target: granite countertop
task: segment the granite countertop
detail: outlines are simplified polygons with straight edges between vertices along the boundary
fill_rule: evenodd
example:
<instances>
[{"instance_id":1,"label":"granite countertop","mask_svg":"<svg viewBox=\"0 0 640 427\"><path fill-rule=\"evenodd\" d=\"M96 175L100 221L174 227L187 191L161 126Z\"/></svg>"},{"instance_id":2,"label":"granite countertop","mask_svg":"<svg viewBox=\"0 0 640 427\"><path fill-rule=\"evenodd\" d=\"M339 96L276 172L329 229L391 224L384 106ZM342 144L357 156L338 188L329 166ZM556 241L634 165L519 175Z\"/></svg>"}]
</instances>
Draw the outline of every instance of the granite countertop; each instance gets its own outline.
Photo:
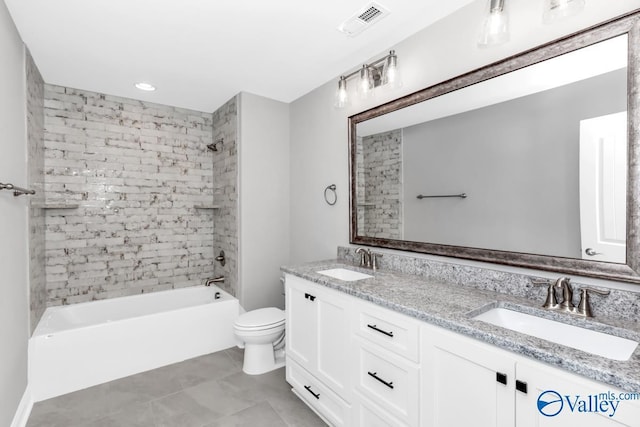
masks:
<instances>
[{"instance_id":1,"label":"granite countertop","mask_svg":"<svg viewBox=\"0 0 640 427\"><path fill-rule=\"evenodd\" d=\"M612 360L483 322L472 317L494 307L503 307L626 338L640 342L640 323L624 320L607 318L587 319L576 316L545 310L539 306L544 302L469 287L449 284L444 281L429 280L421 277L388 270L373 270L360 268L341 260L326 260L294 266L283 266L282 271L308 280L452 331L463 334L524 356L553 365L591 379L603 382L629 392L640 392L640 345L628 361ZM316 272L334 268L344 268L368 274L375 277L356 281L341 281Z\"/></svg>"}]
</instances>

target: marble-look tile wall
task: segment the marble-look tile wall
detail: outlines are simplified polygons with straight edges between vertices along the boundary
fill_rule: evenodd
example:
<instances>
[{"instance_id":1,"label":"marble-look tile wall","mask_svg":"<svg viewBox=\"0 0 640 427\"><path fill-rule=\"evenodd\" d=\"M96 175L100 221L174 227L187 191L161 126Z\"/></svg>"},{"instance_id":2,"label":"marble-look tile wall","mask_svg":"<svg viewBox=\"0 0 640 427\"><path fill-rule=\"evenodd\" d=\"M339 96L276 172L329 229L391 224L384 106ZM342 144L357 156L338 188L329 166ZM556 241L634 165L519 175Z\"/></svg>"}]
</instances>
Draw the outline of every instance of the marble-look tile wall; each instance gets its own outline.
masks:
<instances>
[{"instance_id":1,"label":"marble-look tile wall","mask_svg":"<svg viewBox=\"0 0 640 427\"><path fill-rule=\"evenodd\" d=\"M216 276L225 275L225 282L218 285L234 296L238 296L238 154L238 96L234 96L221 107L213 113L213 142L222 140L222 144L217 145L218 151L212 153L213 159L213 176L214 204L220 208L214 210L214 226L213 245L216 257L222 249L225 253L226 262L224 267L219 262L215 262L215 270Z\"/></svg>"},{"instance_id":2,"label":"marble-look tile wall","mask_svg":"<svg viewBox=\"0 0 640 427\"><path fill-rule=\"evenodd\" d=\"M401 239L403 235L402 218L402 129L368 136L357 141L363 147L358 149L358 155L363 160L357 164L362 166L358 172L358 178L363 183L358 185L363 197L359 197L358 212L359 220L362 216L362 223L359 222L359 234L371 237Z\"/></svg>"},{"instance_id":3,"label":"marble-look tile wall","mask_svg":"<svg viewBox=\"0 0 640 427\"><path fill-rule=\"evenodd\" d=\"M46 219L46 279L49 305L67 304L199 284L213 273L213 214L211 209L197 209L195 205L211 205L213 198L212 153L205 148L212 140L211 114L45 84L45 191L48 205L76 203L78 208L48 209Z\"/></svg>"},{"instance_id":4,"label":"marble-look tile wall","mask_svg":"<svg viewBox=\"0 0 640 427\"><path fill-rule=\"evenodd\" d=\"M44 85L43 79L28 50L25 51L25 64L27 99L27 127L28 149L28 187L36 191L35 196L30 196L29 219L29 277L30 325L32 333L46 308L47 297L45 273L45 212L42 207L44 200Z\"/></svg>"},{"instance_id":5,"label":"marble-look tile wall","mask_svg":"<svg viewBox=\"0 0 640 427\"><path fill-rule=\"evenodd\" d=\"M433 260L407 254L386 252L378 260L379 268L418 276L427 280L431 280L447 283L453 286L466 286L526 298L544 304L547 290L546 286L536 286L532 285L532 279L543 280L547 279L527 274L516 273L448 262ZM609 296L591 295L590 302L593 313L597 316L638 322L640 318L640 292L633 292L611 288ZM338 247L338 258L358 265L360 255L355 253L356 247ZM574 292L574 304L578 303L578 293ZM577 280L574 284L574 289L582 287ZM558 273L558 277L563 275Z\"/></svg>"}]
</instances>

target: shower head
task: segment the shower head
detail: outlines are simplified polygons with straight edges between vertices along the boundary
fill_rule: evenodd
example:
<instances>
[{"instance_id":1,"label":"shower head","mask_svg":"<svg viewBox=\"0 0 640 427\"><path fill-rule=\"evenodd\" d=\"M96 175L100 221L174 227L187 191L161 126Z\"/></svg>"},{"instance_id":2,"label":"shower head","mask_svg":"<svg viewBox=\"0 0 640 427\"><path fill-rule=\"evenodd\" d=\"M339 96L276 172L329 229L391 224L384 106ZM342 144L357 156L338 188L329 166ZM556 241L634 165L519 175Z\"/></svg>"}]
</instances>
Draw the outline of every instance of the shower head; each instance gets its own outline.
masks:
<instances>
[{"instance_id":1,"label":"shower head","mask_svg":"<svg viewBox=\"0 0 640 427\"><path fill-rule=\"evenodd\" d=\"M219 151L218 146L218 145L222 145L223 141L223 138L221 138L216 141L212 143L207 145L207 148L212 151L216 152Z\"/></svg>"}]
</instances>

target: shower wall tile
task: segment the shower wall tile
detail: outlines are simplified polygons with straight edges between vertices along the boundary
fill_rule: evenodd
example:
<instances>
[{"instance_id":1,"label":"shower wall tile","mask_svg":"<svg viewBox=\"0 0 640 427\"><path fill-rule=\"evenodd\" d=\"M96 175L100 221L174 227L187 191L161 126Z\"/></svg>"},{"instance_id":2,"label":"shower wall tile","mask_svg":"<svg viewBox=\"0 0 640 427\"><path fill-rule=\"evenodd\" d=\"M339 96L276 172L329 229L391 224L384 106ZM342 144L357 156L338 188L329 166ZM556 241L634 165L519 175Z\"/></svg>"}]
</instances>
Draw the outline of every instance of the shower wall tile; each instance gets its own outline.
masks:
<instances>
[{"instance_id":1,"label":"shower wall tile","mask_svg":"<svg viewBox=\"0 0 640 427\"><path fill-rule=\"evenodd\" d=\"M46 308L47 296L45 274L45 212L42 206L44 199L44 93L44 81L28 50L26 50L26 59L25 64L27 99L27 126L28 148L28 188L36 190L36 195L30 196L29 219L29 277L30 325L32 333Z\"/></svg>"},{"instance_id":2,"label":"shower wall tile","mask_svg":"<svg viewBox=\"0 0 640 427\"><path fill-rule=\"evenodd\" d=\"M403 189L402 184L402 129L366 136L357 141L358 169L358 233L363 236L382 238L401 239L403 227L402 220L403 215L402 210Z\"/></svg>"},{"instance_id":3,"label":"shower wall tile","mask_svg":"<svg viewBox=\"0 0 640 427\"><path fill-rule=\"evenodd\" d=\"M214 204L221 208L214 210L214 250L216 255L223 249L225 253L226 262L224 267L217 262L215 264L216 275L225 275L225 282L220 286L234 296L238 296L238 153L237 149L238 129L238 96L236 95L221 107L213 113L213 141L222 139L223 143L217 146L219 151L213 153L213 174Z\"/></svg>"},{"instance_id":4,"label":"shower wall tile","mask_svg":"<svg viewBox=\"0 0 640 427\"><path fill-rule=\"evenodd\" d=\"M212 140L212 114L45 84L45 194L48 205L79 204L75 209L46 209L46 284L49 305L67 304L195 285L213 275L213 210L195 208L213 203L212 153L206 147Z\"/></svg>"}]
</instances>

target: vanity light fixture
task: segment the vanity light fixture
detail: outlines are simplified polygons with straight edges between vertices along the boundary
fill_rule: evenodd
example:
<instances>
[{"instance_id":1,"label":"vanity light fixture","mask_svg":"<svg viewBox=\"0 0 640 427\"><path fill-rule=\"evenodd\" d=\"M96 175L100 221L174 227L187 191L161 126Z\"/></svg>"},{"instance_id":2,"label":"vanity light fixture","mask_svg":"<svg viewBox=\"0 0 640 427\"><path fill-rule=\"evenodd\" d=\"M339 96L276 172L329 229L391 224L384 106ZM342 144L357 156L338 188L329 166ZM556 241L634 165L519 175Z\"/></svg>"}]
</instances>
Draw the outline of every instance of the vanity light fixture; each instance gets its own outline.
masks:
<instances>
[{"instance_id":1,"label":"vanity light fixture","mask_svg":"<svg viewBox=\"0 0 640 427\"><path fill-rule=\"evenodd\" d=\"M478 42L478 47L487 47L501 44L507 42L509 39L509 27L508 10L506 7L506 0L488 0L487 4L488 6L486 15L483 21Z\"/></svg>"},{"instance_id":2,"label":"vanity light fixture","mask_svg":"<svg viewBox=\"0 0 640 427\"><path fill-rule=\"evenodd\" d=\"M140 90L145 91L155 91L156 89L156 87L150 83L146 82L137 82L136 84L135 82L135 87Z\"/></svg>"},{"instance_id":3,"label":"vanity light fixture","mask_svg":"<svg viewBox=\"0 0 640 427\"><path fill-rule=\"evenodd\" d=\"M364 64L361 68L349 74L341 76L338 82L338 87L335 96L335 100L334 104L336 108L343 108L347 106L349 102L349 96L347 86L347 80L358 75L358 96L362 99L367 99L372 93L375 88L387 84L389 88L394 89L401 86L400 76L397 63L397 56L394 50L390 50L389 54L379 59L368 64Z\"/></svg>"},{"instance_id":4,"label":"vanity light fixture","mask_svg":"<svg viewBox=\"0 0 640 427\"><path fill-rule=\"evenodd\" d=\"M551 23L563 18L579 14L584 8L585 4L585 0L545 0L543 16L543 23Z\"/></svg>"}]
</instances>

